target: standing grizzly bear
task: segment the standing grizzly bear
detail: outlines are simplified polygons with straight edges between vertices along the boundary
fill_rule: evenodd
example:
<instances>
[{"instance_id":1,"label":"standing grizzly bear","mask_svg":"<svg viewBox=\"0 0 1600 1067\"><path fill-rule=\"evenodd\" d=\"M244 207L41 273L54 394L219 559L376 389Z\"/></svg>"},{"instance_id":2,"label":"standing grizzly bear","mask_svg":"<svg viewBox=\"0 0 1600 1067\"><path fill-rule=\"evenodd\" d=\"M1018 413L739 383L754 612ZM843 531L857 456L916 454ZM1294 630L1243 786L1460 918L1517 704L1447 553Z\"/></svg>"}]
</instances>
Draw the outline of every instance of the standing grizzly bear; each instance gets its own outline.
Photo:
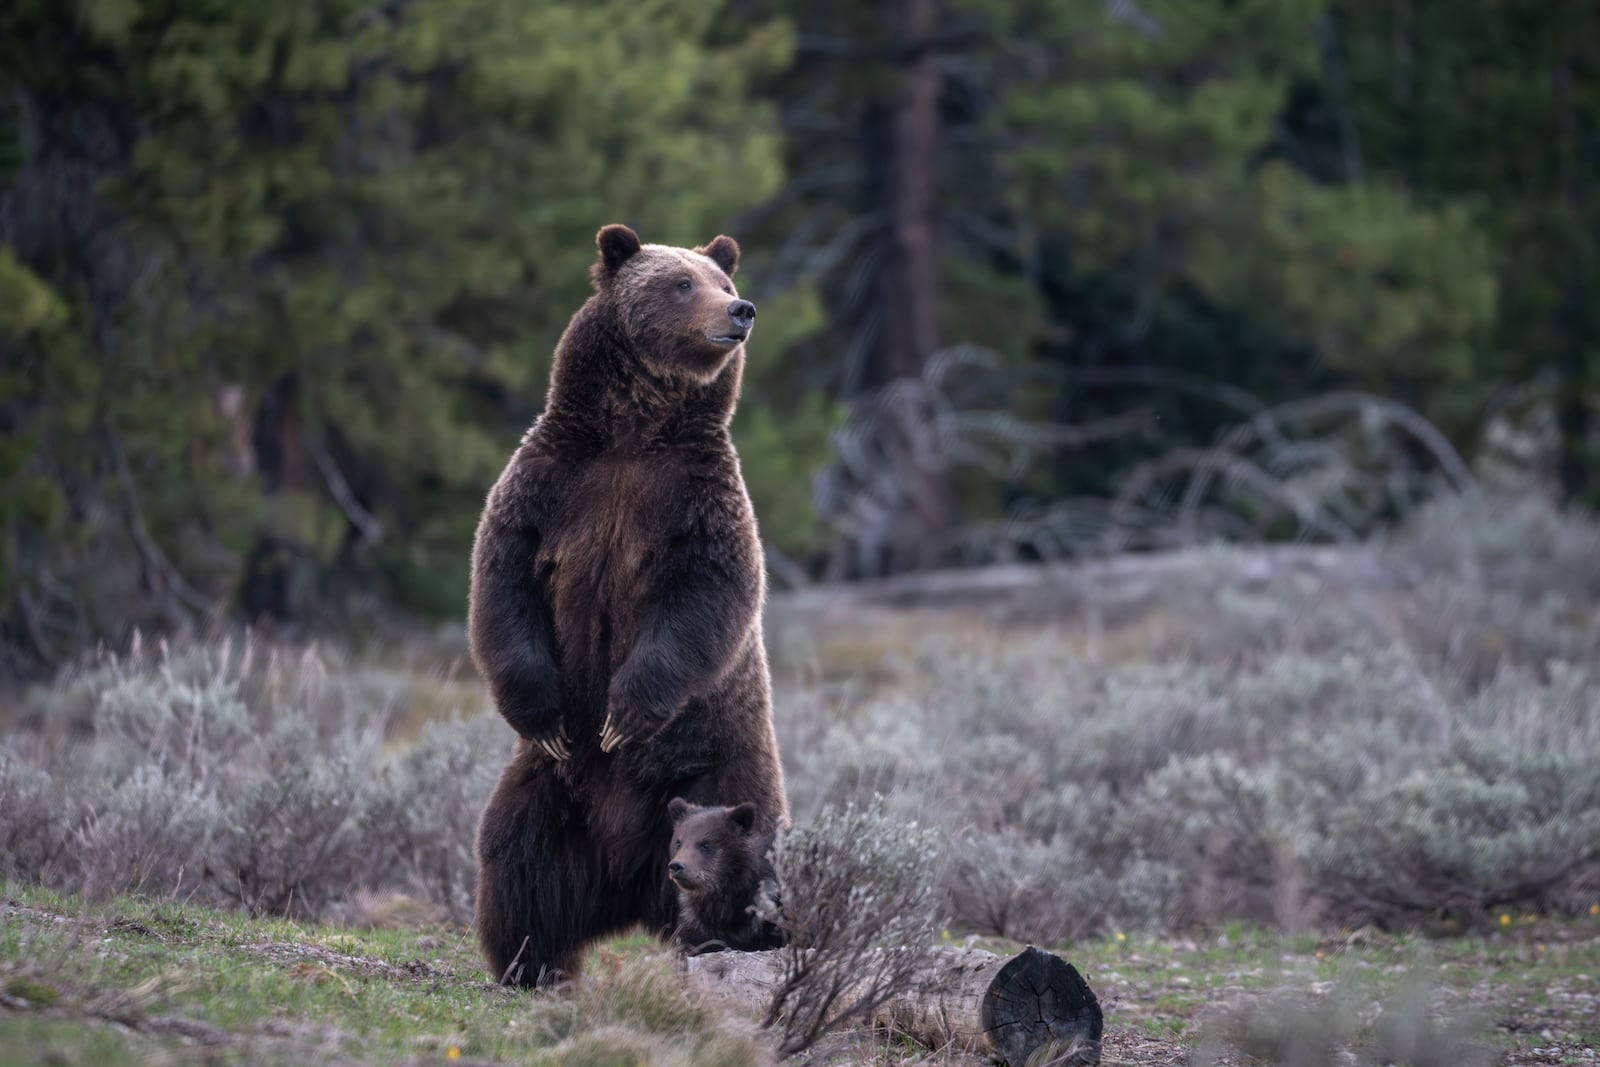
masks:
<instances>
[{"instance_id":1,"label":"standing grizzly bear","mask_svg":"<svg viewBox=\"0 0 1600 1067\"><path fill-rule=\"evenodd\" d=\"M703 807L675 797L667 807L673 826L668 875L678 891L679 915L674 939L693 954L720 950L757 951L781 947L787 942L780 926L757 913L763 903L774 908L778 903L777 877L768 855L774 836L755 831L755 808L749 802L730 807Z\"/></svg>"},{"instance_id":2,"label":"standing grizzly bear","mask_svg":"<svg viewBox=\"0 0 1600 1067\"><path fill-rule=\"evenodd\" d=\"M577 975L583 950L595 940L639 923L665 937L676 924L676 897L666 876L669 797L710 805L749 801L762 833L788 821L761 628L765 570L755 520L728 431L755 309L731 285L740 250L726 235L696 250L641 244L632 229L615 224L598 231L593 295L577 312L557 345L546 406L490 492L474 543L469 621L472 654L500 712L520 736L478 825L476 926L493 977L528 986Z\"/></svg>"}]
</instances>

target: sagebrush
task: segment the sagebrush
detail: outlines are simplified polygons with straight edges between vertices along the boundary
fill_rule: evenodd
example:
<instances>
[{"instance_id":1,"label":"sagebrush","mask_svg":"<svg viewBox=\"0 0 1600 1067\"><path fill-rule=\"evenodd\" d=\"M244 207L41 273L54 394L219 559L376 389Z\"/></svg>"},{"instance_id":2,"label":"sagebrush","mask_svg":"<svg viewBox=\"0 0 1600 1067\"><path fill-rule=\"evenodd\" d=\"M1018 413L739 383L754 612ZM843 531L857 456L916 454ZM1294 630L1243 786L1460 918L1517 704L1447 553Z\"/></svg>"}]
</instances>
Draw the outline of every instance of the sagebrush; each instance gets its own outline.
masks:
<instances>
[{"instance_id":1,"label":"sagebrush","mask_svg":"<svg viewBox=\"0 0 1600 1067\"><path fill-rule=\"evenodd\" d=\"M503 726L487 715L430 722L403 748L392 752L385 743L394 722L406 715L391 688L373 685L373 672L331 670L314 650L263 649L250 642L223 641L107 658L36 699L30 713L50 724L50 731L20 734L0 755L0 875L26 877L98 898L128 891L238 905L254 913L327 915L376 890L404 893L463 916L470 907L472 832L507 742Z\"/></svg>"},{"instance_id":2,"label":"sagebrush","mask_svg":"<svg viewBox=\"0 0 1600 1067\"><path fill-rule=\"evenodd\" d=\"M1366 555L1361 581L1236 581L1236 549L1189 552L1147 605L1088 605L1107 625L1091 641L1074 614L959 629L921 620L878 636L842 668L812 650L825 635L772 625L778 727L799 842L855 809L897 826L915 821L938 847L926 879L952 929L1047 943L1132 927L1172 931L1242 918L1297 930L1335 923L1470 924L1508 913L1586 913L1600 894L1600 523L1530 503L1455 500L1434 505ZM438 673L241 640L225 640L104 658L28 696L0 748L0 873L94 895L131 891L211 901L263 912L359 918L374 894L402 894L458 918L471 908L473 826L512 738L471 679L444 685ZM903 884L898 859L830 852L830 870L791 865L786 907L834 897L823 873L867 890Z\"/></svg>"},{"instance_id":3,"label":"sagebrush","mask_svg":"<svg viewBox=\"0 0 1600 1067\"><path fill-rule=\"evenodd\" d=\"M786 935L780 980L768 1006L764 1025L778 1027L780 1053L794 1054L812 1045L823 1033L844 1022L868 1023L876 1008L904 989L926 962L928 949L935 943L937 838L926 828L900 822L887 815L881 797L860 805L852 801L823 809L810 823L780 835L773 847L773 862L781 889L781 899L758 901L758 916L776 924Z\"/></svg>"},{"instance_id":4,"label":"sagebrush","mask_svg":"<svg viewBox=\"0 0 1600 1067\"><path fill-rule=\"evenodd\" d=\"M941 867L945 904L957 928L1049 943L1126 928L1181 929L1242 918L1297 930L1327 923L1469 924L1507 913L1583 914L1600 897L1600 806L1595 767L1600 765L1600 524L1529 501L1447 500L1420 513L1387 543L1360 552L1366 561L1341 585L1313 575L1241 583L1240 550L1196 550L1144 607L1091 640L1072 618L1003 626L981 640L932 626L886 653L901 658L894 684L851 695L806 659L804 638L784 647L794 687L780 694L780 726L797 811L892 788L899 814L938 827L949 844ZM1121 604L1086 604L1079 615L1116 619Z\"/></svg>"}]
</instances>

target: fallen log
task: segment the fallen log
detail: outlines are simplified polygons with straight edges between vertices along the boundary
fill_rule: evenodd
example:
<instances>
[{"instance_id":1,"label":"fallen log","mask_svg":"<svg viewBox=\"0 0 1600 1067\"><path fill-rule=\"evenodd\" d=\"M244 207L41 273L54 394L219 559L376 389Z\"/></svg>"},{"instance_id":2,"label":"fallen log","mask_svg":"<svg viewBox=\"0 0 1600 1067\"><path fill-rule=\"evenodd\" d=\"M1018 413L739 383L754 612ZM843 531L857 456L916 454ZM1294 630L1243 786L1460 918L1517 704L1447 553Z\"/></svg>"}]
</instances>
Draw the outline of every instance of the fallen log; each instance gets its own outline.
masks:
<instances>
[{"instance_id":1,"label":"fallen log","mask_svg":"<svg viewBox=\"0 0 1600 1067\"><path fill-rule=\"evenodd\" d=\"M1089 1065L1099 1063L1103 1018L1097 999L1076 969L1056 956L1031 947L1010 959L981 950L942 946L931 950L928 962L911 981L872 1011L871 1022L935 1049L952 1044L965 1051L991 1056L1013 1067L1023 1067L1039 1049L1053 1046L1038 1062L1062 1065ZM773 994L784 981L786 948L762 952L719 952L685 958L683 962L690 983L704 994L758 1018L765 1016Z\"/></svg>"},{"instance_id":2,"label":"fallen log","mask_svg":"<svg viewBox=\"0 0 1600 1067\"><path fill-rule=\"evenodd\" d=\"M1019 599L1037 601L1040 608L1053 605L1059 614L1074 614L1087 605L1128 608L1144 606L1186 580L1203 580L1218 587L1256 588L1298 577L1378 589L1401 587L1409 577L1402 567L1368 548L1273 545L1195 548L1115 555L1102 559L1034 564L995 564L967 569L919 571L850 583L822 583L772 594L768 610L803 618L865 608L918 609L1013 607Z\"/></svg>"}]
</instances>

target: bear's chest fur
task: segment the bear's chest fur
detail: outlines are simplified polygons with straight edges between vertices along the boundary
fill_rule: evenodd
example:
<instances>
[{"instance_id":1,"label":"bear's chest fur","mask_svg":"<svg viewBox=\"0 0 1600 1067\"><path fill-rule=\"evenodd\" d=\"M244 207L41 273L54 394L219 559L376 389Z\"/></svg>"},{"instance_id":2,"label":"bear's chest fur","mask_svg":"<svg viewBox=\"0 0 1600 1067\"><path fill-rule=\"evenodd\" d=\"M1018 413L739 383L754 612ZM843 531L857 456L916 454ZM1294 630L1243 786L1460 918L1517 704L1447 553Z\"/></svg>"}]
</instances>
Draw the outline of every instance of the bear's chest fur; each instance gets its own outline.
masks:
<instances>
[{"instance_id":1,"label":"bear's chest fur","mask_svg":"<svg viewBox=\"0 0 1600 1067\"><path fill-rule=\"evenodd\" d=\"M546 537L544 557L553 570L558 619L566 616L563 605L580 612L584 605L614 609L637 598L647 556L660 540L670 485L677 480L666 464L619 460L600 460L576 470L551 508L554 520Z\"/></svg>"},{"instance_id":2,"label":"bear's chest fur","mask_svg":"<svg viewBox=\"0 0 1600 1067\"><path fill-rule=\"evenodd\" d=\"M635 462L601 460L572 471L546 502L550 518L536 564L547 576L557 637L564 668L610 672L612 647L623 653L635 627L641 604L647 594L645 567L660 535L664 483L673 479L661 466Z\"/></svg>"}]
</instances>

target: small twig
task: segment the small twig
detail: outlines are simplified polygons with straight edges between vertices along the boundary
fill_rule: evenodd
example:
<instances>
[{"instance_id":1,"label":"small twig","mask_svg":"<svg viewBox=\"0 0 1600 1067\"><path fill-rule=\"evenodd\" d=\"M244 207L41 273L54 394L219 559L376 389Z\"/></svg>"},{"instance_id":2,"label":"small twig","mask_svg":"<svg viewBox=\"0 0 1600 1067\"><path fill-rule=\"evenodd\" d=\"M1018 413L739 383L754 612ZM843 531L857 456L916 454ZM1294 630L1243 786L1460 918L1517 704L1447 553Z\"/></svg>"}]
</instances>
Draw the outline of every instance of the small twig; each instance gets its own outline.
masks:
<instances>
[{"instance_id":1,"label":"small twig","mask_svg":"<svg viewBox=\"0 0 1600 1067\"><path fill-rule=\"evenodd\" d=\"M153 591L165 591L186 607L198 613L209 613L214 606L212 601L194 589L170 561L151 537L145 525L126 456L119 439L109 426L102 426L103 435L121 491L129 533L145 564L147 580Z\"/></svg>"},{"instance_id":2,"label":"small twig","mask_svg":"<svg viewBox=\"0 0 1600 1067\"><path fill-rule=\"evenodd\" d=\"M307 438L305 446L323 477L331 495L351 524L368 543L376 545L381 542L384 532L382 524L362 505L348 482L331 456L318 440Z\"/></svg>"},{"instance_id":3,"label":"small twig","mask_svg":"<svg viewBox=\"0 0 1600 1067\"><path fill-rule=\"evenodd\" d=\"M500 977L499 984L505 985L519 977L521 972L521 960L529 942L529 937L525 936L517 952Z\"/></svg>"}]
</instances>

